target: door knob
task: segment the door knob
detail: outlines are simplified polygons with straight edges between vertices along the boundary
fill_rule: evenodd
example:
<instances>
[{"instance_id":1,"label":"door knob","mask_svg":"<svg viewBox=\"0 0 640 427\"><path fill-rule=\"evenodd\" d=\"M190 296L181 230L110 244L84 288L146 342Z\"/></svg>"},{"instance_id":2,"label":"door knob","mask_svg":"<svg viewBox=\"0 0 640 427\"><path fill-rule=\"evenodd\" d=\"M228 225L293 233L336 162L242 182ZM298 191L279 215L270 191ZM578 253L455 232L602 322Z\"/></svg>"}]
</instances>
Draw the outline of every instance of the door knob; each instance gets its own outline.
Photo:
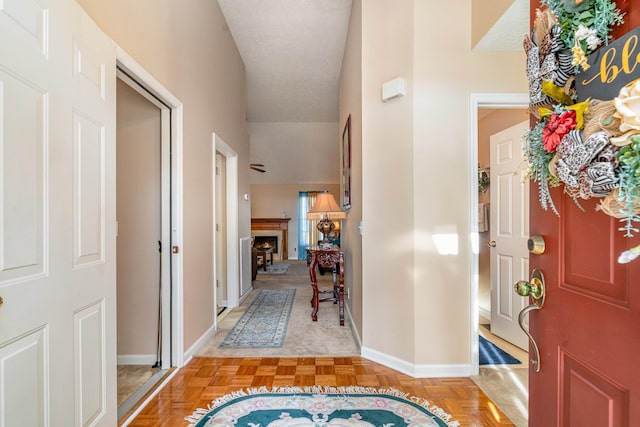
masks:
<instances>
[{"instance_id":1,"label":"door knob","mask_svg":"<svg viewBox=\"0 0 640 427\"><path fill-rule=\"evenodd\" d=\"M534 269L532 273L532 277L530 281L518 281L514 286L514 290L518 295L525 296L529 296L533 299L533 304L529 305L520 311L518 318L518 322L520 327L527 336L534 350L535 358L531 360L535 368L535 372L540 372L540 353L536 341L524 325L524 319L531 311L540 309L543 307L545 298L545 287L544 276L540 270Z\"/></svg>"},{"instance_id":2,"label":"door knob","mask_svg":"<svg viewBox=\"0 0 640 427\"><path fill-rule=\"evenodd\" d=\"M492 240L492 241L487 242L487 246L492 247L496 247L496 242Z\"/></svg>"},{"instance_id":3,"label":"door knob","mask_svg":"<svg viewBox=\"0 0 640 427\"><path fill-rule=\"evenodd\" d=\"M543 303L544 293L544 280L537 277L533 277L530 282L524 281L519 281L515 284L514 289L517 294L521 296L529 296L533 299L534 303L541 308ZM534 270L534 273L540 271L538 270Z\"/></svg>"},{"instance_id":4,"label":"door knob","mask_svg":"<svg viewBox=\"0 0 640 427\"><path fill-rule=\"evenodd\" d=\"M4 302L2 297L0 295L0 308L3 304L3 302Z\"/></svg>"}]
</instances>

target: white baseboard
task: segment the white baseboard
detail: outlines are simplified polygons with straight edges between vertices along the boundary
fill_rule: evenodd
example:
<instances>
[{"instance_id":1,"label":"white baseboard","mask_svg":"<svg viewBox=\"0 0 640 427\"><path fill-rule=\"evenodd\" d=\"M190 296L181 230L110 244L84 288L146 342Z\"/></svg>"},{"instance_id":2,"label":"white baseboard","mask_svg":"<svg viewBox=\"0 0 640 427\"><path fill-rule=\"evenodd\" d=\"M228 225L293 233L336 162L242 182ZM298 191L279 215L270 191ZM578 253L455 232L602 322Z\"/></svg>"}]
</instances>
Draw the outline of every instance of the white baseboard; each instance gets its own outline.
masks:
<instances>
[{"instance_id":1,"label":"white baseboard","mask_svg":"<svg viewBox=\"0 0 640 427\"><path fill-rule=\"evenodd\" d=\"M357 345L360 350L362 347L362 341L353 320L348 304L344 304L346 313L351 329L353 335Z\"/></svg>"},{"instance_id":2,"label":"white baseboard","mask_svg":"<svg viewBox=\"0 0 640 427\"><path fill-rule=\"evenodd\" d=\"M205 345L207 341L215 335L217 329L216 325L212 325L193 345L186 350L183 357L183 366L187 364L200 349Z\"/></svg>"},{"instance_id":3,"label":"white baseboard","mask_svg":"<svg viewBox=\"0 0 640 427\"><path fill-rule=\"evenodd\" d=\"M239 301L239 305L240 305L250 296L254 289L252 285L247 292L246 292L240 297Z\"/></svg>"},{"instance_id":4,"label":"white baseboard","mask_svg":"<svg viewBox=\"0 0 640 427\"><path fill-rule=\"evenodd\" d=\"M415 378L431 378L454 377L468 377L472 375L471 364L449 365L416 365L398 358L363 346L361 349L362 358L363 357L391 368Z\"/></svg>"},{"instance_id":5,"label":"white baseboard","mask_svg":"<svg viewBox=\"0 0 640 427\"><path fill-rule=\"evenodd\" d=\"M117 365L153 365L157 362L155 353L149 355L117 355Z\"/></svg>"},{"instance_id":6,"label":"white baseboard","mask_svg":"<svg viewBox=\"0 0 640 427\"><path fill-rule=\"evenodd\" d=\"M489 320L490 322L491 318L491 311L481 307L478 307L478 314L483 317Z\"/></svg>"}]
</instances>

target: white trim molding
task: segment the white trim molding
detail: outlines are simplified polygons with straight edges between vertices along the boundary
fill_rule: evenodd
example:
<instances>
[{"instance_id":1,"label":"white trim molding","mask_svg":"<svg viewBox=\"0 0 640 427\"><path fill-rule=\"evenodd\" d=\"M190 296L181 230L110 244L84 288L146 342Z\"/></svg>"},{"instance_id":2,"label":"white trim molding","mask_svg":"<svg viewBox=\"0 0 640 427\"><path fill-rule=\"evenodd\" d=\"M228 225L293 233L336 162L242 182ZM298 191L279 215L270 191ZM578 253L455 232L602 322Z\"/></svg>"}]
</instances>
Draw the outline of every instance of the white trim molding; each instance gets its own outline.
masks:
<instances>
[{"instance_id":1,"label":"white trim molding","mask_svg":"<svg viewBox=\"0 0 640 427\"><path fill-rule=\"evenodd\" d=\"M156 354L145 354L141 355L117 355L117 365L148 365L150 366L156 364Z\"/></svg>"},{"instance_id":2,"label":"white trim molding","mask_svg":"<svg viewBox=\"0 0 640 427\"><path fill-rule=\"evenodd\" d=\"M166 304L166 309L170 310L171 338L170 342L171 366L179 368L183 366L184 333L183 270L183 132L183 103L168 90L123 49L116 45L116 52L117 66L122 70L132 79L170 109L171 131L171 184L172 190L171 212L172 218L171 245L180 249L177 253L172 254L171 262L172 266L171 287L170 294L171 304Z\"/></svg>"},{"instance_id":3,"label":"white trim molding","mask_svg":"<svg viewBox=\"0 0 640 427\"><path fill-rule=\"evenodd\" d=\"M478 288L479 282L478 278L479 264L478 203L477 185L478 167L478 108L503 109L529 108L529 95L525 93L474 93L470 95L469 112L470 121L469 128L469 154L468 161L470 198L469 202L470 234L469 238L473 249L470 253L469 265L470 269L470 326L470 334L469 338L471 352L470 356L471 364L470 375L479 375L479 357L478 336L479 332L478 317L480 310L478 306Z\"/></svg>"},{"instance_id":4,"label":"white trim molding","mask_svg":"<svg viewBox=\"0 0 640 427\"><path fill-rule=\"evenodd\" d=\"M361 338L353 321L353 317L350 311L349 305L345 304L346 313L347 317L352 333L353 336L359 349L363 348L362 347L362 342Z\"/></svg>"},{"instance_id":5,"label":"white trim molding","mask_svg":"<svg viewBox=\"0 0 640 427\"><path fill-rule=\"evenodd\" d=\"M230 308L238 307L240 303L239 248L238 205L238 155L217 133L212 134L213 150L212 163L215 171L215 158L216 152L220 152L226 159L226 213L227 225L226 229L227 249L227 275L226 279L227 287L227 306ZM216 226L215 207L214 206L213 225L213 229L216 230ZM213 176L214 182L212 183L214 191L216 187L215 180L216 176L214 172ZM214 267L214 285L216 282L217 272ZM214 251L213 265L215 266L215 253ZM214 305L213 310L214 316L216 311ZM215 193L213 199L215 204Z\"/></svg>"},{"instance_id":6,"label":"white trim molding","mask_svg":"<svg viewBox=\"0 0 640 427\"><path fill-rule=\"evenodd\" d=\"M202 349L205 345L216 333L217 329L216 325L212 325L201 337L197 339L195 343L186 350L183 356L184 365L186 364L195 356L198 351Z\"/></svg>"},{"instance_id":7,"label":"white trim molding","mask_svg":"<svg viewBox=\"0 0 640 427\"><path fill-rule=\"evenodd\" d=\"M361 353L363 357L391 368L415 378L432 378L455 377L468 377L472 375L472 368L471 364L442 365L417 365L387 354L362 346Z\"/></svg>"}]
</instances>

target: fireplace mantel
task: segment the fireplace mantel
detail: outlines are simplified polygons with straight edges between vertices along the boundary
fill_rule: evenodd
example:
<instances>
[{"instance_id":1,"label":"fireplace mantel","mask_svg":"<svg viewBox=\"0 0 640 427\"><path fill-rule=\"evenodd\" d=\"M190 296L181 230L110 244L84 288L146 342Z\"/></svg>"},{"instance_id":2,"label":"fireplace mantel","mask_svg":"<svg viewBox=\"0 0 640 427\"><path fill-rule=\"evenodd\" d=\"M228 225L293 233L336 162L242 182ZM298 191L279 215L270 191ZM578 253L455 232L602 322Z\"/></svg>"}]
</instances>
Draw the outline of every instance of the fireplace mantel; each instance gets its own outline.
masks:
<instances>
[{"instance_id":1,"label":"fireplace mantel","mask_svg":"<svg viewBox=\"0 0 640 427\"><path fill-rule=\"evenodd\" d=\"M291 218L287 217L283 218L282 217L278 218L251 218L251 230L277 230L282 231L283 235L282 250L282 259L284 260L288 259L288 224Z\"/></svg>"}]
</instances>

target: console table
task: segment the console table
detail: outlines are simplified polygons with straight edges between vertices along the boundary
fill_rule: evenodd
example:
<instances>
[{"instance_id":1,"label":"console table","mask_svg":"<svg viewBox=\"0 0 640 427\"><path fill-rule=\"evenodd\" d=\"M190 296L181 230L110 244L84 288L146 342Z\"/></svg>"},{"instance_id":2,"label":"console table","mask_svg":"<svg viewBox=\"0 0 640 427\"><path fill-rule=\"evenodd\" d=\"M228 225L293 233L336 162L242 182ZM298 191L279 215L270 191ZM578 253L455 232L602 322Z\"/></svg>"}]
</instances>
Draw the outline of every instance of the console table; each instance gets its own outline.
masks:
<instances>
[{"instance_id":1,"label":"console table","mask_svg":"<svg viewBox=\"0 0 640 427\"><path fill-rule=\"evenodd\" d=\"M311 304L313 310L311 316L313 321L317 321L317 314L320 302L330 301L339 306L339 311L340 325L344 327L344 253L338 249L325 249L318 247L310 247L307 251L308 257L309 271L313 293ZM336 267L336 275L334 275L333 290L319 290L317 282L316 269L317 265L324 268ZM320 298L320 294L329 294L332 296L325 298Z\"/></svg>"}]
</instances>

